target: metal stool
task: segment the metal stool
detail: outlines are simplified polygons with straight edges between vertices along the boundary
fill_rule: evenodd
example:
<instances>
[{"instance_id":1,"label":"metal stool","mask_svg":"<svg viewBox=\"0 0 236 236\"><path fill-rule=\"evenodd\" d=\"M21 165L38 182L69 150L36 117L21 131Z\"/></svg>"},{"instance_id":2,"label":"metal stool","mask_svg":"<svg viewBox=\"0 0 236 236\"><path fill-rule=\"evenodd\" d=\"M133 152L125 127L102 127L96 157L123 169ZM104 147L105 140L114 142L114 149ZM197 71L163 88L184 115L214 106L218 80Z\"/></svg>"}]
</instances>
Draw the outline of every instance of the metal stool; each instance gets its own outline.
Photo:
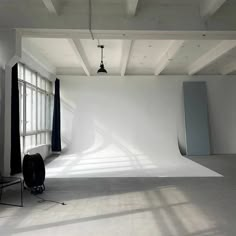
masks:
<instances>
[{"instance_id":1,"label":"metal stool","mask_svg":"<svg viewBox=\"0 0 236 236\"><path fill-rule=\"evenodd\" d=\"M5 205L14 206L23 207L23 182L21 178L19 177L8 177L0 176L0 203L1 205ZM6 203L1 202L2 194L2 189L13 185L17 185L15 184L20 184L21 188L20 195L21 199L21 203L20 204L16 204Z\"/></svg>"}]
</instances>

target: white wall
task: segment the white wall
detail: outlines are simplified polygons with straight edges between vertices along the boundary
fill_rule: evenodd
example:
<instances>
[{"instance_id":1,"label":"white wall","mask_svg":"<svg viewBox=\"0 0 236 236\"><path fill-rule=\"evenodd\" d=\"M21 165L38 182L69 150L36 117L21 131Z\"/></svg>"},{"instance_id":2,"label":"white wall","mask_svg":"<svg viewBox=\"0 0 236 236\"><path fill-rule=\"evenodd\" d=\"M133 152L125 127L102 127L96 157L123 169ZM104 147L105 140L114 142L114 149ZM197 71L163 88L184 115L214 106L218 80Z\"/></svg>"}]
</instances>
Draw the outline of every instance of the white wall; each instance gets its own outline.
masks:
<instances>
[{"instance_id":1,"label":"white wall","mask_svg":"<svg viewBox=\"0 0 236 236\"><path fill-rule=\"evenodd\" d=\"M115 137L151 156L155 159L158 154L166 152L175 152L179 141L184 151L185 148L185 135L183 105L182 86L182 82L185 80L207 81L209 105L209 114L211 134L212 154L227 154L236 153L236 92L236 78L233 76L204 76L199 77L177 76L144 77L106 78L70 77L62 76L61 81L62 113L62 139L71 153L76 152L82 152L88 150L95 143L95 130L104 133L105 141L104 145L110 144Z\"/></svg>"},{"instance_id":2,"label":"white wall","mask_svg":"<svg viewBox=\"0 0 236 236\"><path fill-rule=\"evenodd\" d=\"M215 154L236 154L236 77L225 76L216 80L214 79L208 81L208 88L209 108L210 122L211 138L211 142L212 152Z\"/></svg>"},{"instance_id":3,"label":"white wall","mask_svg":"<svg viewBox=\"0 0 236 236\"><path fill-rule=\"evenodd\" d=\"M16 48L15 43L16 45L15 31L13 30L0 30L0 67L5 68L6 65L11 59L15 54L16 52Z\"/></svg>"}]
</instances>

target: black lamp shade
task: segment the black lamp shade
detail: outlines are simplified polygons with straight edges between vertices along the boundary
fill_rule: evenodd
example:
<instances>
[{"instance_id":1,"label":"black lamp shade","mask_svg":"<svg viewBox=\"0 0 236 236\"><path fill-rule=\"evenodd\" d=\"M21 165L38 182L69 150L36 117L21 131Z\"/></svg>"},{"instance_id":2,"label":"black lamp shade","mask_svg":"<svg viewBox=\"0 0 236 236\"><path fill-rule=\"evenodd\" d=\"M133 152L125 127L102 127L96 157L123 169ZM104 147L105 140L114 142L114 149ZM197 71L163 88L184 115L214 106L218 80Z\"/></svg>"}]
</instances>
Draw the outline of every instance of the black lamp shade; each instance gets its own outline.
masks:
<instances>
[{"instance_id":1,"label":"black lamp shade","mask_svg":"<svg viewBox=\"0 0 236 236\"><path fill-rule=\"evenodd\" d=\"M97 72L98 74L102 74L107 73L106 68L105 70L103 62L101 62L100 67Z\"/></svg>"}]
</instances>

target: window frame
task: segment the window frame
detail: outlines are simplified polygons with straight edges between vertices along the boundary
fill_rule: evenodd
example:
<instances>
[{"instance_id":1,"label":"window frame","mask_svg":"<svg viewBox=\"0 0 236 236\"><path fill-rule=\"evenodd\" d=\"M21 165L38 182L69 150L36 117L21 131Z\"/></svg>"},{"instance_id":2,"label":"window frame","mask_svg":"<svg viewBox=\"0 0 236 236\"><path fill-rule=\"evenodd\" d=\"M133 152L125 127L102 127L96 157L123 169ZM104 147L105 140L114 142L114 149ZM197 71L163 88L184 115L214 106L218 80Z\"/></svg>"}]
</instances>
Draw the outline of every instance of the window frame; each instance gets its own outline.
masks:
<instances>
[{"instance_id":1,"label":"window frame","mask_svg":"<svg viewBox=\"0 0 236 236\"><path fill-rule=\"evenodd\" d=\"M47 143L47 134L51 135L52 129L52 113L51 109L52 109L53 98L52 85L52 81L51 81L40 74L37 71L33 70L26 65L22 63L18 63L18 71L21 66L21 70L23 70L23 73L18 72L18 85L21 86L21 93L18 95L23 97L19 97L19 110L20 114L19 118L20 126L20 137L22 141L21 147L22 147L21 153L25 154L29 150L35 147L42 145L50 145L50 143ZM28 87L30 89L31 97L31 114L30 113L31 118L31 129L27 131L27 93L26 91ZM38 126L39 114L39 107L38 100L39 94L43 94L40 96L44 96L44 108L42 105L42 98L41 100L40 109L44 109L44 127L42 127L42 117L40 113L41 126L40 130ZM35 135L35 145L26 148L26 137ZM26 81L26 77L25 72L26 70L30 71L31 77L32 78L34 73L35 80L35 84ZM33 91L35 91L35 109L32 108L34 106L33 99ZM44 134L46 142L42 143L42 139L40 134ZM32 128L33 124L33 116L35 115L35 128L36 129ZM43 79L44 83L44 89L40 87ZM49 105L47 108L47 99L49 99ZM23 117L21 114L23 106ZM21 118L23 119L21 123ZM35 110L35 114L34 115L34 111ZM24 78L19 78L22 77Z\"/></svg>"}]
</instances>

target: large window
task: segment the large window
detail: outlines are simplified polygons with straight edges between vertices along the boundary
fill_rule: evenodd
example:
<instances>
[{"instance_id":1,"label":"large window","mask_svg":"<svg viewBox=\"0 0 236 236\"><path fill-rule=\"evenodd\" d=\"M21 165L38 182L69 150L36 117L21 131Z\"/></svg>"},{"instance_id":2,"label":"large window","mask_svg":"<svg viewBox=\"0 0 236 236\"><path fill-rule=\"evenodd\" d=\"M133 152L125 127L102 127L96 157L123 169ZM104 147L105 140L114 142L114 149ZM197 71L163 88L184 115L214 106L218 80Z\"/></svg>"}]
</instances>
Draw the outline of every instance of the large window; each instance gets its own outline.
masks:
<instances>
[{"instance_id":1,"label":"large window","mask_svg":"<svg viewBox=\"0 0 236 236\"><path fill-rule=\"evenodd\" d=\"M18 75L19 91L20 113L20 125L21 145L21 149L22 153L26 153L30 148L40 145L45 144L50 144L51 140L51 132L52 102L53 98L52 91L52 83L48 80L44 78L24 65L19 63L18 66Z\"/></svg>"}]
</instances>

